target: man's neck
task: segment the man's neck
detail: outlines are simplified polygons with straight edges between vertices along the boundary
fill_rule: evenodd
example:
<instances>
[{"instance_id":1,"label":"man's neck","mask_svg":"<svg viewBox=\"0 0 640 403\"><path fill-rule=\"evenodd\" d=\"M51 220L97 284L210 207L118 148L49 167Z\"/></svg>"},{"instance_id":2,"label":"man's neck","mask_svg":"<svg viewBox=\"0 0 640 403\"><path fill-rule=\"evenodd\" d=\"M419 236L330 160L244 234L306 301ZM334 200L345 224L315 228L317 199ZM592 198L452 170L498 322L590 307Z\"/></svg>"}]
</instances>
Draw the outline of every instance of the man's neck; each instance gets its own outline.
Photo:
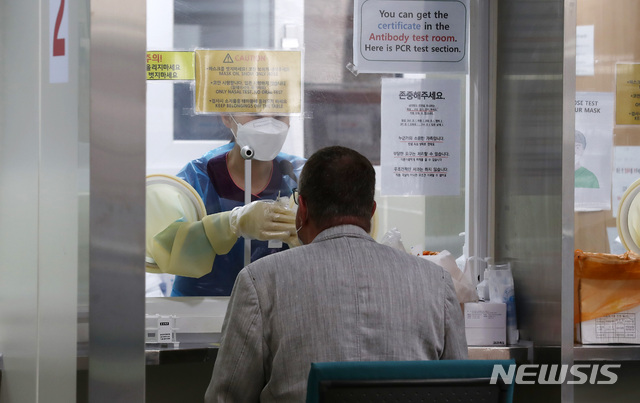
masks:
<instances>
[{"instance_id":1,"label":"man's neck","mask_svg":"<svg viewBox=\"0 0 640 403\"><path fill-rule=\"evenodd\" d=\"M323 231L330 228L342 225L352 225L357 226L369 233L371 228L371 220L366 220L361 217L349 216L341 216L339 217L335 217L319 224L311 221L307 224L309 227L307 233L309 236L310 240L304 243L310 243L314 239Z\"/></svg>"}]
</instances>

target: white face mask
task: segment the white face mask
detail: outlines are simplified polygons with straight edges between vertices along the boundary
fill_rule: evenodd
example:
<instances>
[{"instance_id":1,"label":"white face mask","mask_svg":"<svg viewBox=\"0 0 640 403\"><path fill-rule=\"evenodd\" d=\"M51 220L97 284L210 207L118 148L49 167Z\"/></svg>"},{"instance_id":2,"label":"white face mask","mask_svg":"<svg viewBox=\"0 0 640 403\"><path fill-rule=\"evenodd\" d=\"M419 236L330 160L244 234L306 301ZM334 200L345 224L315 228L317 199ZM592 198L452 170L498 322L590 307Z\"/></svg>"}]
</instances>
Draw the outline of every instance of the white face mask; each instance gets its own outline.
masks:
<instances>
[{"instance_id":1,"label":"white face mask","mask_svg":"<svg viewBox=\"0 0 640 403\"><path fill-rule=\"evenodd\" d=\"M262 161L270 161L274 159L280 151L286 139L289 127L286 123L271 117L266 117L252 120L244 124L240 124L231 116L237 126L237 131L234 133L237 143L241 148L247 146L252 147L254 154L254 159Z\"/></svg>"}]
</instances>

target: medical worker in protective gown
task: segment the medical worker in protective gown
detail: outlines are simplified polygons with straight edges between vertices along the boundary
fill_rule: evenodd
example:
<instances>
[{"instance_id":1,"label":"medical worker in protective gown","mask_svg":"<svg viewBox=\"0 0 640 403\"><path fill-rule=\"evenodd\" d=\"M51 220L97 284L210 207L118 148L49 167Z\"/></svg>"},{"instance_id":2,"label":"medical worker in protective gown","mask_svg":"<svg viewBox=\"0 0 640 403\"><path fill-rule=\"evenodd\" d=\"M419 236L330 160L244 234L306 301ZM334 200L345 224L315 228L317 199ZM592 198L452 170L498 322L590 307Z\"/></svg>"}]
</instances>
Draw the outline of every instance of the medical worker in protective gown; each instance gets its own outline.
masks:
<instances>
[{"instance_id":1,"label":"medical worker in protective gown","mask_svg":"<svg viewBox=\"0 0 640 403\"><path fill-rule=\"evenodd\" d=\"M295 228L295 212L283 199L290 196L297 185L297 179L305 160L299 157L280 153L289 129L289 118L251 115L224 115L221 120L233 132L234 140L228 144L210 151L201 157L190 162L176 175L190 184L200 196L206 208L206 216L200 221L177 220L157 234L148 234L147 251L162 272L176 274L171 296L229 296L236 277L244 265L244 236L251 239L251 261L299 244ZM243 146L253 149L251 186L252 200L250 204L244 205L245 161L241 153Z\"/></svg>"}]
</instances>

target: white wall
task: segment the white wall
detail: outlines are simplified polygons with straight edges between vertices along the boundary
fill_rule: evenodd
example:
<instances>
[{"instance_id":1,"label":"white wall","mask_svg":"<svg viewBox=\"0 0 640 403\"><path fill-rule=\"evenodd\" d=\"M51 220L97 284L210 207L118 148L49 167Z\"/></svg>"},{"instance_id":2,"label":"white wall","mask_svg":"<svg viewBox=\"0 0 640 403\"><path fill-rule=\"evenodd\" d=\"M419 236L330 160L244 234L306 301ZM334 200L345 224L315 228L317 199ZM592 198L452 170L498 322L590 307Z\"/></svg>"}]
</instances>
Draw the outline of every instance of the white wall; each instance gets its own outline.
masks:
<instances>
[{"instance_id":1,"label":"white wall","mask_svg":"<svg viewBox=\"0 0 640 403\"><path fill-rule=\"evenodd\" d=\"M0 237L0 352L5 356L0 399L3 403L47 401L66 403L75 401L76 381L76 344L78 229L78 66L77 3L72 1L65 16L69 22L69 31L65 37L69 59L69 82L53 84L49 83L49 11L50 1L44 0L2 1L0 13L0 89Z\"/></svg>"}]
</instances>

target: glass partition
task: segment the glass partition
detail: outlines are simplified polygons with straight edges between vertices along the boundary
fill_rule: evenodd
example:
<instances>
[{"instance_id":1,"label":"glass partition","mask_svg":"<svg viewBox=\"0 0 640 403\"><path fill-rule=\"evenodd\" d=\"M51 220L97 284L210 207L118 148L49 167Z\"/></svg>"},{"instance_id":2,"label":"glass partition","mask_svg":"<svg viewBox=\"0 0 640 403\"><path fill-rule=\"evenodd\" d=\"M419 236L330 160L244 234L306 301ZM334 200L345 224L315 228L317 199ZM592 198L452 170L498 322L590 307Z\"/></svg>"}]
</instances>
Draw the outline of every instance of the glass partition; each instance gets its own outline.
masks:
<instances>
[{"instance_id":1,"label":"glass partition","mask_svg":"<svg viewBox=\"0 0 640 403\"><path fill-rule=\"evenodd\" d=\"M575 385L575 402L594 402L610 400L612 396L633 396L638 369L636 353L640 339L635 328L638 309L638 281L634 276L621 278L621 273L634 264L634 257L627 252L640 252L640 196L640 92L640 45L637 40L637 16L640 11L640 3L630 0L607 2L592 0L576 0L575 152L574 205L574 248L586 253L575 252L579 256L598 257L597 263L571 265L571 271L578 274L574 279L576 320L573 354L576 361L620 363L621 378L615 383L615 389L592 385ZM596 299L604 302L599 305L589 304ZM594 347L602 348L598 353L593 352Z\"/></svg>"},{"instance_id":2,"label":"glass partition","mask_svg":"<svg viewBox=\"0 0 640 403\"><path fill-rule=\"evenodd\" d=\"M619 237L618 222L622 198L635 181L640 178L640 111L638 83L640 79L640 46L635 39L637 30L635 19L640 6L632 0L623 0L610 4L595 0L579 0L577 4L576 57L576 112L575 235L575 247L583 251L622 254L636 243L627 235L626 240ZM627 198L626 213L631 200Z\"/></svg>"},{"instance_id":3,"label":"glass partition","mask_svg":"<svg viewBox=\"0 0 640 403\"><path fill-rule=\"evenodd\" d=\"M148 52L214 50L290 50L302 54L301 83L302 108L298 113L290 113L290 127L282 152L307 159L314 151L329 145L341 145L355 149L369 158L376 168L378 179L376 196L378 208L373 224L372 236L380 242L388 230L397 229L407 252L439 251L447 250L456 258L462 255L466 229L468 225L466 210L467 199L466 184L469 161L467 153L469 130L467 122L470 111L466 68L461 72L440 71L428 73L373 73L359 72L353 67L354 31L354 1L340 0L300 2L296 0L244 1L165 0L148 2ZM406 82L452 83L457 90L449 122L452 129L446 134L457 139L447 151L455 162L449 164L450 176L457 179L448 182L448 191L434 191L435 186L424 189L417 178L395 186L385 185L381 179L386 169L381 152L384 138L394 138L393 130L383 130L384 120L390 121L388 110L394 102L383 90L384 79L415 80ZM187 163L218 147L225 147L234 137L224 119L225 113L198 114L194 110L194 80L147 80L147 174L163 174L174 175ZM171 275L148 273L147 296L170 296L173 279ZM463 49L467 53L468 26L464 26ZM436 103L430 102L415 102L417 109ZM414 112L411 118L418 122L426 116ZM465 8L468 23L470 11Z\"/></svg>"}]
</instances>

